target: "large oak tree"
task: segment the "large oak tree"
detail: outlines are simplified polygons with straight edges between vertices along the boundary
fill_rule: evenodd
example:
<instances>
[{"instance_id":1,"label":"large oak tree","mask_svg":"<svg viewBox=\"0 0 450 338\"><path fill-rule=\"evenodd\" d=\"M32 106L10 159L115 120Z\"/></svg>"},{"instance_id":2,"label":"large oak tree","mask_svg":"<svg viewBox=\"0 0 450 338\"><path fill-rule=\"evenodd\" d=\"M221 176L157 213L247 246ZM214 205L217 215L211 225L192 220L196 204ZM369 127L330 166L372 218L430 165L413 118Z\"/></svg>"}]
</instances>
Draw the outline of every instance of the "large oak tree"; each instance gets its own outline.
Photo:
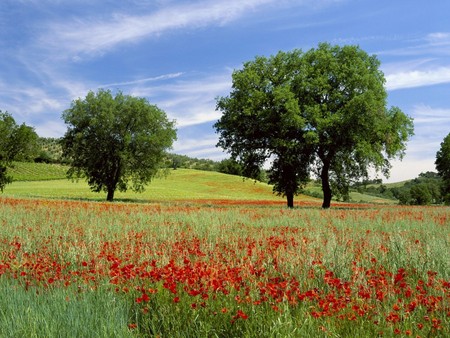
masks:
<instances>
[{"instance_id":1,"label":"large oak tree","mask_svg":"<svg viewBox=\"0 0 450 338\"><path fill-rule=\"evenodd\" d=\"M68 130L62 139L63 154L71 160L68 176L72 178L85 177L92 190L96 192L107 191L107 201L113 201L115 190L126 191L129 187L134 191L141 192L146 184L156 175L166 150L170 148L176 138L176 132L173 121L169 121L164 111L149 103L146 99L125 95L120 92L113 96L110 91L100 90L96 93L90 91L84 99L78 99L72 102L72 106L63 113L63 119L68 126Z\"/></svg>"},{"instance_id":2,"label":"large oak tree","mask_svg":"<svg viewBox=\"0 0 450 338\"><path fill-rule=\"evenodd\" d=\"M219 145L242 163L245 170L253 172L268 160L272 163L269 173L270 183L274 184L274 191L287 197L288 206L293 207L293 198L307 181L311 172L320 177L324 194L323 207L328 209L333 195L347 195L350 181L368 177L370 168L388 175L392 158L403 156L407 140L413 133L413 121L397 107L387 108L387 96L384 76L379 68L380 64L376 56L371 56L356 46L333 46L323 43L315 49L304 52L297 50L279 53L270 57L257 57L252 61L245 63L242 69L234 71L232 77L232 89L229 96L217 98L217 110L222 111L222 118L214 125L219 135Z\"/></svg>"}]
</instances>

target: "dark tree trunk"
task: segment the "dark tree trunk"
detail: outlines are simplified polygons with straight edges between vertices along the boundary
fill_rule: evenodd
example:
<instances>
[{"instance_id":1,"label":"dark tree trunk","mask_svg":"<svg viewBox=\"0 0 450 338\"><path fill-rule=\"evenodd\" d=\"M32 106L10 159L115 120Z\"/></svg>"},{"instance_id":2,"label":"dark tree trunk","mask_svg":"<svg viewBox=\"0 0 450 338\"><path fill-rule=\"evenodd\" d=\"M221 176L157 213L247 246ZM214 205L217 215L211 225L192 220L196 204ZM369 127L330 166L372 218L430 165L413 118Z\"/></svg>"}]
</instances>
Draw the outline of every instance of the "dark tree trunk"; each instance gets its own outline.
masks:
<instances>
[{"instance_id":1,"label":"dark tree trunk","mask_svg":"<svg viewBox=\"0 0 450 338\"><path fill-rule=\"evenodd\" d=\"M109 188L108 187L107 196L107 201L111 202L112 201L113 201L115 189Z\"/></svg>"},{"instance_id":2,"label":"dark tree trunk","mask_svg":"<svg viewBox=\"0 0 450 338\"><path fill-rule=\"evenodd\" d=\"M294 194L292 192L288 192L286 193L287 203L287 207L289 208L293 208L294 206Z\"/></svg>"},{"instance_id":3,"label":"dark tree trunk","mask_svg":"<svg viewBox=\"0 0 450 338\"><path fill-rule=\"evenodd\" d=\"M113 201L115 191L121 175L121 162L120 158L118 158L116 163L115 164L114 174L112 176L110 182L108 182L107 191L107 201Z\"/></svg>"},{"instance_id":4,"label":"dark tree trunk","mask_svg":"<svg viewBox=\"0 0 450 338\"><path fill-rule=\"evenodd\" d=\"M324 164L321 171L321 175L323 196L323 201L322 208L326 209L330 208L331 205L332 193L329 180L329 171L330 165L329 161L324 161Z\"/></svg>"}]
</instances>

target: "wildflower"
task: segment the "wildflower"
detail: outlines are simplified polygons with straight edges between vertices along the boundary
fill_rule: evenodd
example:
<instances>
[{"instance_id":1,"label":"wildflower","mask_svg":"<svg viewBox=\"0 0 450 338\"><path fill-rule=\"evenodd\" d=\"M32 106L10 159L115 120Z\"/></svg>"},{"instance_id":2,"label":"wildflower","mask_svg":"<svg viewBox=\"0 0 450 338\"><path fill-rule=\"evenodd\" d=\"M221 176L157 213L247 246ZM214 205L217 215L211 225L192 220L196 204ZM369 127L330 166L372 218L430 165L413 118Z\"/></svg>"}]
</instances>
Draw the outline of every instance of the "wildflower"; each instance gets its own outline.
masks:
<instances>
[{"instance_id":1,"label":"wildflower","mask_svg":"<svg viewBox=\"0 0 450 338\"><path fill-rule=\"evenodd\" d=\"M392 312L386 317L386 321L389 322L396 323L400 321L400 318L398 314Z\"/></svg>"},{"instance_id":2,"label":"wildflower","mask_svg":"<svg viewBox=\"0 0 450 338\"><path fill-rule=\"evenodd\" d=\"M147 302L150 300L149 296L145 293L143 293L141 297L136 298L136 303Z\"/></svg>"},{"instance_id":3,"label":"wildflower","mask_svg":"<svg viewBox=\"0 0 450 338\"><path fill-rule=\"evenodd\" d=\"M236 314L236 315L232 317L231 321L232 325L236 320L240 318L245 320L248 319L248 315L246 315L243 311L239 309Z\"/></svg>"}]
</instances>

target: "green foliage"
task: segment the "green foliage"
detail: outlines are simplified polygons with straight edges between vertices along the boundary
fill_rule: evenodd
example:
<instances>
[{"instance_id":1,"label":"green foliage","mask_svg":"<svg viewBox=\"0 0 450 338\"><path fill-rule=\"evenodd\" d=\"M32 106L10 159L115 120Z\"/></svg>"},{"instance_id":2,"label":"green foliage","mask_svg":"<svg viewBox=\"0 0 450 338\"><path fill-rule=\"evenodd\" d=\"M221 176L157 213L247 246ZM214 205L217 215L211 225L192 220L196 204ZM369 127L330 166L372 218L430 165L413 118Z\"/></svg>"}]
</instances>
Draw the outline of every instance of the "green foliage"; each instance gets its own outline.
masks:
<instances>
[{"instance_id":1,"label":"green foliage","mask_svg":"<svg viewBox=\"0 0 450 338\"><path fill-rule=\"evenodd\" d=\"M209 159L205 159L193 158L185 155L172 154L170 153L165 155L165 167L175 169L179 168L190 169L194 169L208 171L218 171L218 162Z\"/></svg>"},{"instance_id":2,"label":"green foliage","mask_svg":"<svg viewBox=\"0 0 450 338\"><path fill-rule=\"evenodd\" d=\"M218 145L227 150L243 164L244 172L252 175L267 159L272 159L272 166L269 170L269 180L274 186L274 191L287 197L288 205L292 205L294 195L299 193L308 180L310 173L315 173L321 178L324 195L323 208L329 208L332 194L348 198L350 182L362 178L367 179L369 168L388 174L390 167L389 160L403 156L407 140L413 133L413 120L396 107L387 108L384 74L379 70L380 63L377 58L368 54L356 46L333 46L324 43L305 53L298 50L283 52L269 58L256 57L254 61L245 63L243 69L233 72L233 88L229 96L218 98L216 108L224 114L214 126L220 135Z\"/></svg>"},{"instance_id":3,"label":"green foliage","mask_svg":"<svg viewBox=\"0 0 450 338\"><path fill-rule=\"evenodd\" d=\"M7 172L7 168L10 167L13 161L28 161L35 157L38 150L37 141L38 137L33 128L26 125L25 124L17 125L13 117L9 113L0 111L0 190L3 191L6 184L11 183L12 179Z\"/></svg>"},{"instance_id":4,"label":"green foliage","mask_svg":"<svg viewBox=\"0 0 450 338\"><path fill-rule=\"evenodd\" d=\"M444 139L439 150L436 155L436 160L435 162L438 173L443 179L442 192L443 197L446 204L450 206L450 132Z\"/></svg>"},{"instance_id":5,"label":"green foliage","mask_svg":"<svg viewBox=\"0 0 450 338\"><path fill-rule=\"evenodd\" d=\"M310 160L311 150L306 142L305 122L300 113L296 96L292 89L292 84L299 68L300 52L296 51L289 53L281 52L271 58L257 57L254 61L245 63L243 69L234 72L232 77L233 83L233 89L229 97L222 97L217 100L217 109L223 112L222 118L214 125L220 136L218 145L230 152L233 158L242 163L244 176L251 177L257 175L265 161L270 158L274 158L272 166L268 172L269 182L274 185L274 191L287 197L289 206L293 206L293 195L299 193L301 188L308 180L308 164Z\"/></svg>"},{"instance_id":6,"label":"green foliage","mask_svg":"<svg viewBox=\"0 0 450 338\"><path fill-rule=\"evenodd\" d=\"M233 175L242 176L262 182L268 182L267 176L264 170L259 168L255 168L254 172L249 173L243 167L241 163L236 160L232 158L227 158L229 159L225 159L218 163L217 167L217 171L223 173Z\"/></svg>"},{"instance_id":7,"label":"green foliage","mask_svg":"<svg viewBox=\"0 0 450 338\"><path fill-rule=\"evenodd\" d=\"M37 157L35 158L35 162L52 163L65 163L68 161L63 158L61 142L59 138L43 137L39 137L38 143L40 148L40 151Z\"/></svg>"},{"instance_id":8,"label":"green foliage","mask_svg":"<svg viewBox=\"0 0 450 338\"><path fill-rule=\"evenodd\" d=\"M442 202L441 188L442 184L442 180L436 173L430 172L422 173L417 178L408 181L402 186L389 189L394 197L398 199L400 204L405 205L418 205L441 204Z\"/></svg>"},{"instance_id":9,"label":"green foliage","mask_svg":"<svg viewBox=\"0 0 450 338\"><path fill-rule=\"evenodd\" d=\"M227 159L225 159L220 162L218 167L218 171L222 173L233 175L242 176L243 172L243 169L240 163L235 160L231 158Z\"/></svg>"},{"instance_id":10,"label":"green foliage","mask_svg":"<svg viewBox=\"0 0 450 338\"><path fill-rule=\"evenodd\" d=\"M402 205L418 205L441 204L443 200L441 193L442 180L437 173L431 172L420 173L417 178L404 182L401 184L382 184L376 181L359 183L352 186L352 190L355 190L361 193L387 199L396 199Z\"/></svg>"},{"instance_id":11,"label":"green foliage","mask_svg":"<svg viewBox=\"0 0 450 338\"><path fill-rule=\"evenodd\" d=\"M129 188L137 192L142 192L144 188L158 172L160 165L164 158L165 150L171 147L176 135L173 122L168 120L165 113L155 105L151 105L146 99L124 95L120 92L113 97L110 91L100 90L96 93L90 91L84 100L80 99L73 101L71 107L63 112L63 118L68 127L67 131L62 140L63 156L71 160L68 176L72 178L85 177L94 192L107 191L107 200L112 201L116 190L125 191Z\"/></svg>"}]
</instances>

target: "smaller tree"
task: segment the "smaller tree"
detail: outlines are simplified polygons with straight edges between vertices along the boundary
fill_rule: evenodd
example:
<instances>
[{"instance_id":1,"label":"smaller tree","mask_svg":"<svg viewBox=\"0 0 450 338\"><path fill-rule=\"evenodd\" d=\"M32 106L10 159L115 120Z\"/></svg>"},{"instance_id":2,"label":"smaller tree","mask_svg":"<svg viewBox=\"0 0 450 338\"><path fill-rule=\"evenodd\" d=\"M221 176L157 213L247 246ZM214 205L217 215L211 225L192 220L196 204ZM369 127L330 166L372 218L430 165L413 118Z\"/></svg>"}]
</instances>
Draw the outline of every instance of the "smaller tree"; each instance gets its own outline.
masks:
<instances>
[{"instance_id":1,"label":"smaller tree","mask_svg":"<svg viewBox=\"0 0 450 338\"><path fill-rule=\"evenodd\" d=\"M229 159L223 159L218 165L218 171L221 173L232 175L242 176L243 171L242 167L239 163L239 162L231 158L227 158Z\"/></svg>"},{"instance_id":2,"label":"smaller tree","mask_svg":"<svg viewBox=\"0 0 450 338\"><path fill-rule=\"evenodd\" d=\"M436 159L435 163L438 173L442 178L443 182L442 189L442 195L445 203L450 205L450 132L444 139L439 150L436 155Z\"/></svg>"},{"instance_id":3,"label":"smaller tree","mask_svg":"<svg viewBox=\"0 0 450 338\"><path fill-rule=\"evenodd\" d=\"M107 191L107 201L113 201L115 190L125 191L129 188L137 192L142 192L145 187L157 173L166 151L176 138L176 132L173 121L169 121L165 113L155 105L151 105L146 99L124 95L120 92L113 97L110 91L100 90L96 93L90 91L85 99L78 99L72 102L71 108L64 111L62 118L69 127L61 142L64 156L71 159L68 177L73 178L85 177L94 192Z\"/></svg>"},{"instance_id":4,"label":"smaller tree","mask_svg":"<svg viewBox=\"0 0 450 338\"><path fill-rule=\"evenodd\" d=\"M7 168L12 165L12 161L27 161L32 159L36 156L38 147L37 143L38 137L33 128L26 125L25 124L17 125L13 117L9 113L0 111L0 190L3 192L5 185L12 182L12 178L7 173Z\"/></svg>"},{"instance_id":5,"label":"smaller tree","mask_svg":"<svg viewBox=\"0 0 450 338\"><path fill-rule=\"evenodd\" d=\"M410 192L411 199L412 199L411 204L418 205L428 205L432 203L432 194L427 184L423 183L419 183L411 187Z\"/></svg>"}]
</instances>

